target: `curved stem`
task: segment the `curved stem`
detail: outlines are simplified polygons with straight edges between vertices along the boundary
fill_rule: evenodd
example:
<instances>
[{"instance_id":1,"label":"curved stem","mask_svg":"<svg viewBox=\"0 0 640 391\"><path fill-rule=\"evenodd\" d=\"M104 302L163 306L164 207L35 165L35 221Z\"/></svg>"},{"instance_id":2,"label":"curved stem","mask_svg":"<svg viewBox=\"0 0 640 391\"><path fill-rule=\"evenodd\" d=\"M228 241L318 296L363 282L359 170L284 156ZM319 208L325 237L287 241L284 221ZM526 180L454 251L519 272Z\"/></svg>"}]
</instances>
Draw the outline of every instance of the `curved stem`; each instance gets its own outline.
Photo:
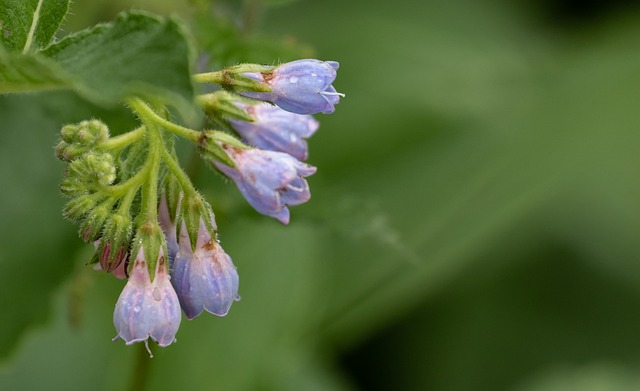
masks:
<instances>
[{"instance_id":1,"label":"curved stem","mask_svg":"<svg viewBox=\"0 0 640 391\"><path fill-rule=\"evenodd\" d=\"M141 100L137 98L133 98L128 101L129 106L144 120L147 122L152 122L157 124L177 135L187 139L193 142L197 142L200 134L198 131L175 124L163 118L159 115L145 103Z\"/></svg>"},{"instance_id":2,"label":"curved stem","mask_svg":"<svg viewBox=\"0 0 640 391\"><path fill-rule=\"evenodd\" d=\"M128 215L130 209L134 198L140 186L139 184L133 184L128 190L125 195L122 199L118 208L119 212L124 213L122 214Z\"/></svg>"},{"instance_id":3,"label":"curved stem","mask_svg":"<svg viewBox=\"0 0 640 391\"><path fill-rule=\"evenodd\" d=\"M98 145L98 149L113 150L118 150L123 148L129 145L142 139L145 135L145 127L141 126L134 130L115 137L111 138L104 142Z\"/></svg>"},{"instance_id":4,"label":"curved stem","mask_svg":"<svg viewBox=\"0 0 640 391\"><path fill-rule=\"evenodd\" d=\"M196 191L188 176L186 174L182 169L176 159L169 154L165 149L162 154L162 158L164 162L168 168L176 178L181 186L185 196L196 193Z\"/></svg>"},{"instance_id":5,"label":"curved stem","mask_svg":"<svg viewBox=\"0 0 640 391\"><path fill-rule=\"evenodd\" d=\"M102 190L107 193L113 196L119 197L125 194L130 188L135 186L139 187L143 183L147 176L150 166L149 157L143 168L139 171L133 176L128 179L124 182L116 185L109 186L105 186Z\"/></svg>"}]
</instances>

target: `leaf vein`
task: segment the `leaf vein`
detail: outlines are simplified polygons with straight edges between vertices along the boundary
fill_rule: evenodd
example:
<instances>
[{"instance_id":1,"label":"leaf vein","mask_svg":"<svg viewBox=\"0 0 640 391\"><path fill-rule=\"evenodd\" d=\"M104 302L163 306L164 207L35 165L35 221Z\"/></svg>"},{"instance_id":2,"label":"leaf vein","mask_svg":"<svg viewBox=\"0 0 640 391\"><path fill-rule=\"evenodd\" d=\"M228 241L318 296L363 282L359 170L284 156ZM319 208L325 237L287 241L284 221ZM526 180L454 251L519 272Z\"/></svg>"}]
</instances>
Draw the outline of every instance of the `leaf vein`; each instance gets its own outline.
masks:
<instances>
[{"instance_id":1,"label":"leaf vein","mask_svg":"<svg viewBox=\"0 0 640 391\"><path fill-rule=\"evenodd\" d=\"M28 35L23 49L23 53L26 54L29 50L31 46L37 25L39 21L39 16L43 0L39 0L33 16L32 21Z\"/></svg>"}]
</instances>

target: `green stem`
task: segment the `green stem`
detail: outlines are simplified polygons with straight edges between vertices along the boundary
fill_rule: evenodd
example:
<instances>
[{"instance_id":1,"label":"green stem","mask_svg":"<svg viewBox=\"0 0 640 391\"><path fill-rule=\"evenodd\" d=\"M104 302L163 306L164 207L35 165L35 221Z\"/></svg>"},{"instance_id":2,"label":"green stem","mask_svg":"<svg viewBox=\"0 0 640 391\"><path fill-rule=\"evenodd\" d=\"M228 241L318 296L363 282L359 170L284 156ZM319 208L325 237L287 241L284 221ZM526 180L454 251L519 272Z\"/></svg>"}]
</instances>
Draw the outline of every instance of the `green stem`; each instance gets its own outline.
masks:
<instances>
[{"instance_id":1,"label":"green stem","mask_svg":"<svg viewBox=\"0 0 640 391\"><path fill-rule=\"evenodd\" d=\"M150 158L147 158L147 162L146 162L142 169L133 176L124 182L116 185L109 186L105 186L102 190L112 196L119 197L123 195L127 192L133 187L139 187L143 183L147 176L150 168Z\"/></svg>"},{"instance_id":2,"label":"green stem","mask_svg":"<svg viewBox=\"0 0 640 391\"><path fill-rule=\"evenodd\" d=\"M149 220L156 221L157 217L158 184L159 180L160 162L160 157L163 152L166 152L162 139L159 128L149 123L147 124L149 139L149 149L150 169L146 188L143 188L143 208L146 208L146 215Z\"/></svg>"},{"instance_id":3,"label":"green stem","mask_svg":"<svg viewBox=\"0 0 640 391\"><path fill-rule=\"evenodd\" d=\"M186 174L182 169L179 164L174 157L169 154L165 148L162 154L162 158L164 162L168 168L176 178L186 196L197 193L188 176Z\"/></svg>"},{"instance_id":4,"label":"green stem","mask_svg":"<svg viewBox=\"0 0 640 391\"><path fill-rule=\"evenodd\" d=\"M131 186L125 195L122 199L118 208L119 212L124 213L122 214L128 215L130 209L136 194L140 186L141 185L135 185Z\"/></svg>"},{"instance_id":5,"label":"green stem","mask_svg":"<svg viewBox=\"0 0 640 391\"><path fill-rule=\"evenodd\" d=\"M123 148L133 143L138 141L144 137L146 132L144 125L134 130L118 136L110 138L106 141L97 146L99 149L110 150L118 150Z\"/></svg>"},{"instance_id":6,"label":"green stem","mask_svg":"<svg viewBox=\"0 0 640 391\"><path fill-rule=\"evenodd\" d=\"M215 71L211 72L196 74L192 76L192 77L195 82L202 83L210 83L223 84L225 79L223 71Z\"/></svg>"},{"instance_id":7,"label":"green stem","mask_svg":"<svg viewBox=\"0 0 640 391\"><path fill-rule=\"evenodd\" d=\"M159 115L144 102L137 98L134 98L128 101L129 106L146 122L152 122L157 124L177 135L187 139L193 142L197 142L201 133L195 130L178 125L163 118Z\"/></svg>"},{"instance_id":8,"label":"green stem","mask_svg":"<svg viewBox=\"0 0 640 391\"><path fill-rule=\"evenodd\" d=\"M144 343L137 343L137 350L135 360L135 367L131 376L130 389L132 391L143 391L146 387L148 379L151 359L149 358L149 354L145 348Z\"/></svg>"}]
</instances>

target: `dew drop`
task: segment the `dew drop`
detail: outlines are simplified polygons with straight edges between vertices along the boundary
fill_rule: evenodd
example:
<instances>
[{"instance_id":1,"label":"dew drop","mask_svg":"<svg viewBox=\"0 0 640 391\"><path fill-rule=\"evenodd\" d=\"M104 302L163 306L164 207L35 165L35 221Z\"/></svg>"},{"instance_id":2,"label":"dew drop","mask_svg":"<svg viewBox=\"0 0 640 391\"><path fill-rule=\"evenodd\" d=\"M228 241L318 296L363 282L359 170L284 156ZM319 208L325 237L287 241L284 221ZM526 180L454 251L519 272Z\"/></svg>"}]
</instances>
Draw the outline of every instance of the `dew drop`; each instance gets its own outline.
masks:
<instances>
[{"instance_id":1,"label":"dew drop","mask_svg":"<svg viewBox=\"0 0 640 391\"><path fill-rule=\"evenodd\" d=\"M292 84L294 84L298 82L298 78L294 76L293 76L289 78L289 82Z\"/></svg>"},{"instance_id":2,"label":"dew drop","mask_svg":"<svg viewBox=\"0 0 640 391\"><path fill-rule=\"evenodd\" d=\"M153 291L153 296L154 300L159 301L161 300L161 293L158 287L155 287Z\"/></svg>"},{"instance_id":3,"label":"dew drop","mask_svg":"<svg viewBox=\"0 0 640 391\"><path fill-rule=\"evenodd\" d=\"M138 313L139 311L140 313L141 307L138 305L136 305L134 308L134 312Z\"/></svg>"}]
</instances>

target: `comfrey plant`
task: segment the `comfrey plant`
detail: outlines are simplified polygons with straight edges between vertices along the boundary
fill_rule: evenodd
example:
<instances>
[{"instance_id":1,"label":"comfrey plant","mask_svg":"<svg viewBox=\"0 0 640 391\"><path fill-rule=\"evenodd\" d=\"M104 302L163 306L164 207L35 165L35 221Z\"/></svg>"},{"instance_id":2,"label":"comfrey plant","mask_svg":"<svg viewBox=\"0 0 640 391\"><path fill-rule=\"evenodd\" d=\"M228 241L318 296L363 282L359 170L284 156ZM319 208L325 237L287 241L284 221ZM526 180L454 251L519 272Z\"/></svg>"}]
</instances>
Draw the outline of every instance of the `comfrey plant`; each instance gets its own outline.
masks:
<instances>
[{"instance_id":1,"label":"comfrey plant","mask_svg":"<svg viewBox=\"0 0 640 391\"><path fill-rule=\"evenodd\" d=\"M128 280L117 302L114 317L117 336L128 344L153 340L163 347L173 343L181 321L180 308L190 320L205 312L224 317L238 296L239 277L231 258L219 244L217 227L212 207L195 188L177 160L172 134L195 143L203 158L222 174L233 180L250 205L259 212L287 224L291 221L289 207L307 202L311 194L306 178L316 172L316 168L304 162L308 155L306 139L316 131L319 124L310 114L333 111L341 95L332 87L338 63L315 60L300 60L276 66L245 64L210 73L196 74L194 80L204 83L219 83L223 90L196 97L204 112L223 127L235 131L239 138L228 132L209 129L198 131L172 122L164 105L135 97L128 98L126 104L141 121L138 129L110 138L107 125L95 119L63 127L55 155L68 163L61 189L70 198L63 215L80 223L80 238L96 246L94 262L99 269Z\"/></svg>"},{"instance_id":2,"label":"comfrey plant","mask_svg":"<svg viewBox=\"0 0 640 391\"><path fill-rule=\"evenodd\" d=\"M241 64L213 72L192 74L191 45L180 22L139 12L122 13L116 21L75 33L56 41L54 37L68 10L69 0L10 1L0 0L0 93L72 88L81 98L106 108L124 104L138 119L135 129L112 136L107 124L95 118L63 126L54 154L67 164L60 188L69 199L62 214L79 224L80 239L96 247L92 263L98 269L128 281L116 303L113 318L117 336L128 345L143 341L149 353L149 338L163 348L175 342L183 312L189 320L205 312L224 317L238 298L239 276L234 263L218 241L218 229L212 207L198 191L180 165L174 145L178 137L193 143L208 165L233 181L252 208L287 225L290 220L289 208L309 201L310 192L307 180L317 169L304 162L308 157L307 140L320 126L311 114L333 112L342 95L333 86L339 63L306 59L275 65ZM174 122L170 110L177 111L188 122L200 108L216 127L197 130ZM194 82L211 92L198 96L193 93Z\"/></svg>"}]
</instances>

